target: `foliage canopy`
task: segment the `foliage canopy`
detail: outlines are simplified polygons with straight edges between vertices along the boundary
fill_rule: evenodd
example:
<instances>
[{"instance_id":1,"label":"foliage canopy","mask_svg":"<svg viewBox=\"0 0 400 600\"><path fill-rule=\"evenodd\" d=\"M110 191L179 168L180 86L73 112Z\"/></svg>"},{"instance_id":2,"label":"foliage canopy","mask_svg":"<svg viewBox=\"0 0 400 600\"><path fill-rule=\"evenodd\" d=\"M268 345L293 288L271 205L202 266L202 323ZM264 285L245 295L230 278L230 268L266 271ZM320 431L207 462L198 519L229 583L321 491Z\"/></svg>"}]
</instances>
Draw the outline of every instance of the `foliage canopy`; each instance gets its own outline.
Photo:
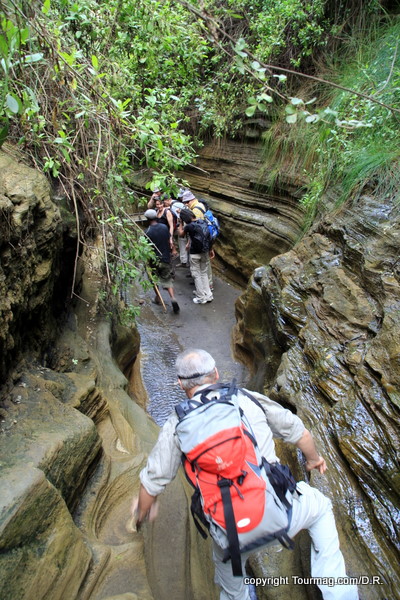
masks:
<instances>
[{"instance_id":1,"label":"foliage canopy","mask_svg":"<svg viewBox=\"0 0 400 600\"><path fill-rule=\"evenodd\" d=\"M358 97L339 92L328 97L316 77L301 99L297 97L300 70L315 76L317 54L353 44L358 32L383 19L383 3L376 0L222 0L141 0L33 0L2 0L0 18L0 146L5 140L18 144L38 168L45 170L68 198L76 215L81 244L93 229L114 240L111 254L121 259L113 262L117 277L124 279L128 263L132 278L141 256L146 259L149 251L140 231L127 221L127 214L143 202L132 174L143 172L148 188L158 187L176 193L180 168L194 160L204 135L237 134L243 123L263 113L274 124L269 134L268 157L279 171L279 158L287 148L296 148L305 159L297 165L310 177L307 203L319 198L329 181L313 176L313 169L337 174L351 190L352 155L362 151L365 140L376 151L370 165L391 165L396 157L395 116L387 106L399 111L399 62L396 42L382 42L382 52L362 58L355 67L357 76L342 69L340 85L358 90ZM306 154L300 150L301 139L308 139ZM386 39L396 40L396 23ZM366 169L358 174L361 179L373 171ZM306 136L299 128L309 125ZM333 171L328 163L336 161Z\"/></svg>"}]
</instances>

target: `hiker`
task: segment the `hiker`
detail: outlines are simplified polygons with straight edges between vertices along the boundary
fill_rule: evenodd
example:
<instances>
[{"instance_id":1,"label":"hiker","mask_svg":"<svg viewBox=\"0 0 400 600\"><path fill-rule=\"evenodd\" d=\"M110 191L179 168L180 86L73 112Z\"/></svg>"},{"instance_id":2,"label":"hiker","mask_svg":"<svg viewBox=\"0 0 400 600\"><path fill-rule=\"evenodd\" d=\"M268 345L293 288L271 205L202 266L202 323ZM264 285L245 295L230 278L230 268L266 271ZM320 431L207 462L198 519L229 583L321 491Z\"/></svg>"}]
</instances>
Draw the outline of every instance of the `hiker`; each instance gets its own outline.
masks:
<instances>
[{"instance_id":1,"label":"hiker","mask_svg":"<svg viewBox=\"0 0 400 600\"><path fill-rule=\"evenodd\" d=\"M323 475L327 469L325 461L318 453L311 434L304 426L299 417L264 395L241 388L235 388L235 397L227 387L217 383L219 376L215 361L208 352L196 348L180 353L175 362L179 385L188 398L177 406L164 425L140 475L141 486L138 499L133 500L132 509L138 527L147 518L154 519L157 497L174 478L183 459L188 466L186 473L191 481L203 456L214 452L213 464L214 472L218 467L214 464L219 463L228 469L234 467L234 453L225 453L221 442L223 434L230 441L227 419L213 418L210 432L204 426L205 415L212 410L229 410L236 405L239 418L247 424L247 442L264 458L257 464L246 463L240 477L230 483L232 505L236 488L236 506L251 493L245 483L251 469L250 479L266 465L279 473L289 469L280 464L275 452L273 437L279 438L294 445L303 452L307 471L316 470ZM296 483L293 479L283 498L291 507L291 519L285 512L286 534L291 538L303 529L308 529L312 541L311 556L311 573L313 580L321 590L324 600L358 600L357 587L346 582L346 572L330 500L319 491L303 481ZM242 576L233 576L233 559L223 563L225 551L221 545L221 536L224 531L213 524L213 519L219 508L218 496L214 493L211 497L209 513L203 515L210 526L210 533L213 540L213 558L215 566L215 581L221 588L220 600L250 600L250 592ZM194 456L182 447L189 440L198 438L203 430L211 442L207 448L203 444L194 448ZM271 494L272 502L266 515L272 519L272 512L285 508L268 482L269 494L263 491L263 498ZM211 469L201 470L198 479L200 485L206 485ZM245 575L244 567L250 551L239 556L239 567ZM248 509L251 517L263 500L258 497L256 502ZM233 522L234 527L245 527L251 518ZM229 395L229 401L221 402L224 398L223 391ZM226 485L218 485L220 496ZM221 484L227 480L220 477L216 479ZM203 494L202 506L206 505Z\"/></svg>"},{"instance_id":2,"label":"hiker","mask_svg":"<svg viewBox=\"0 0 400 600\"><path fill-rule=\"evenodd\" d=\"M155 200L155 209L157 213L157 221L167 226L168 227L171 238L173 238L174 230L174 224L173 215L169 207L164 205L164 200L160 198Z\"/></svg>"},{"instance_id":3,"label":"hiker","mask_svg":"<svg viewBox=\"0 0 400 600\"><path fill-rule=\"evenodd\" d=\"M147 207L149 209L154 209L155 207L156 200L160 200L161 199L162 191L160 188L155 188L154 192L153 193L148 202Z\"/></svg>"},{"instance_id":4,"label":"hiker","mask_svg":"<svg viewBox=\"0 0 400 600\"><path fill-rule=\"evenodd\" d=\"M187 189L183 193L181 199L182 203L185 204L185 207L190 209L195 214L196 218L201 219L206 211L204 204L199 201L191 191Z\"/></svg>"},{"instance_id":5,"label":"hiker","mask_svg":"<svg viewBox=\"0 0 400 600\"><path fill-rule=\"evenodd\" d=\"M174 313L178 313L180 308L174 295L173 282L173 275L171 265L171 253L173 242L168 228L165 224L157 222L157 212L153 209L149 209L145 211L144 215L149 222L149 226L145 233L152 243L154 247L157 257L157 262L154 266L161 286L166 289L171 299L172 308ZM153 302L157 304L161 303L157 293Z\"/></svg>"},{"instance_id":6,"label":"hiker","mask_svg":"<svg viewBox=\"0 0 400 600\"><path fill-rule=\"evenodd\" d=\"M189 235L189 257L191 274L194 280L196 297L192 299L195 304L205 304L214 300L209 283L208 272L210 257L214 256L211 239L207 224L202 220L196 218L195 214L190 209L185 208L180 211L180 223L178 227L178 235L182 237Z\"/></svg>"},{"instance_id":7,"label":"hiker","mask_svg":"<svg viewBox=\"0 0 400 600\"><path fill-rule=\"evenodd\" d=\"M203 219L206 212L207 208L203 202L198 200L190 190L186 189L183 193L181 199L185 206L185 207L190 209L195 215L197 219ZM215 254L208 258L207 267L207 273L210 290L213 291L213 279L211 262L210 258L214 258Z\"/></svg>"},{"instance_id":8,"label":"hiker","mask_svg":"<svg viewBox=\"0 0 400 600\"><path fill-rule=\"evenodd\" d=\"M173 217L174 229L174 234L176 234L176 241L179 251L179 257L180 261L175 267L189 267L189 263L188 252L186 248L187 240L179 236L178 232L178 228L180 219L180 211L186 206L178 200L174 200L170 197L166 197L163 201L165 207L171 211Z\"/></svg>"}]
</instances>

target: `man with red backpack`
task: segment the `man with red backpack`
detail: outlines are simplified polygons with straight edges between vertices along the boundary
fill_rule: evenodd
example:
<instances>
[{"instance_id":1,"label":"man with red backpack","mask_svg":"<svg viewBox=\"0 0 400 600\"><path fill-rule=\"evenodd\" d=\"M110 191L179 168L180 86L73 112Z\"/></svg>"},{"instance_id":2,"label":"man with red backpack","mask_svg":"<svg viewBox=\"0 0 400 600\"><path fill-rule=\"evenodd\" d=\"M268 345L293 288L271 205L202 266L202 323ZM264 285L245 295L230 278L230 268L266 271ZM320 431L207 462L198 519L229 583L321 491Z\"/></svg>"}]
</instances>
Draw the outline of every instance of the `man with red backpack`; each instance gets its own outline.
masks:
<instances>
[{"instance_id":1,"label":"man with red backpack","mask_svg":"<svg viewBox=\"0 0 400 600\"><path fill-rule=\"evenodd\" d=\"M311 559L311 580L320 588L324 600L358 600L357 587L347 581L344 560L340 549L331 503L320 491L304 482L296 483L287 468L280 464L275 452L274 436L293 444L304 453L307 471L315 469L322 474L327 470L325 460L318 454L310 432L304 426L299 417L263 395L236 387L234 383L227 385L218 383L219 376L213 357L204 350L194 349L181 353L176 360L178 380L186 396L166 422L140 476L141 484L138 502L134 503L134 513L138 527L145 519L154 517L154 503L157 497L174 478L182 461L187 475L195 489L192 501L192 512L207 528L213 540L213 557L215 565L215 581L221 588L220 600L250 600L249 588L244 582L244 564L251 551L277 541L290 546L292 537L302 529L308 529L312 540Z\"/></svg>"}]
</instances>

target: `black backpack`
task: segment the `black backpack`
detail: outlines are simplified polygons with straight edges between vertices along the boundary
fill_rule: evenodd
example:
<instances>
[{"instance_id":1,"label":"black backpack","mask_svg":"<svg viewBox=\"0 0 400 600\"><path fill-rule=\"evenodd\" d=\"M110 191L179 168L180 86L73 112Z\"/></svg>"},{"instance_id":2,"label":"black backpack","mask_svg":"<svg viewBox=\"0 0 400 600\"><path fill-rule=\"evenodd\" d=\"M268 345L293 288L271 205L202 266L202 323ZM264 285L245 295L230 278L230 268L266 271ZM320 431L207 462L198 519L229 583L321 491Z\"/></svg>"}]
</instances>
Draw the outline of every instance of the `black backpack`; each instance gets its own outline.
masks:
<instances>
[{"instance_id":1,"label":"black backpack","mask_svg":"<svg viewBox=\"0 0 400 600\"><path fill-rule=\"evenodd\" d=\"M194 232L193 236L196 241L196 245L200 253L205 253L211 251L212 241L208 225L203 219L199 219L193 222L194 228Z\"/></svg>"}]
</instances>

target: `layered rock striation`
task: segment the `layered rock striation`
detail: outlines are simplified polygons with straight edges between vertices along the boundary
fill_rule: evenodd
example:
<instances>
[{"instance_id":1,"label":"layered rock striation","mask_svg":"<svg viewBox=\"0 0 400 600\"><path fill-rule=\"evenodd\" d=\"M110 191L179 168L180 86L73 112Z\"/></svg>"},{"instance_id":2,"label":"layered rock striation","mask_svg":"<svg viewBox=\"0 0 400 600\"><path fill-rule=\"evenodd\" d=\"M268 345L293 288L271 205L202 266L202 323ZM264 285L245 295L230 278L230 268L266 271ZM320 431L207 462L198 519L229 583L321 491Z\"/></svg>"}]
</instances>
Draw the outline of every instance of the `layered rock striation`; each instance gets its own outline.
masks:
<instances>
[{"instance_id":1,"label":"layered rock striation","mask_svg":"<svg viewBox=\"0 0 400 600\"><path fill-rule=\"evenodd\" d=\"M221 231L215 246L219 266L227 272L228 277L245 286L253 270L261 264L267 264L271 258L290 249L300 236L304 215L302 208L298 201L299 189L306 184L299 178L297 182L282 173L280 179L282 183L282 188L272 190L268 182L268 173L263 169L262 144L257 140L238 141L226 139L219 139L210 142L204 146L196 163L196 167L185 171L180 175L189 181L191 188L198 198L205 198L220 221Z\"/></svg>"},{"instance_id":2,"label":"layered rock striation","mask_svg":"<svg viewBox=\"0 0 400 600\"><path fill-rule=\"evenodd\" d=\"M328 465L326 477L313 476L315 484L332 498L350 575L377 576L381 584L360 586L360 596L365 599L400 598L399 541L399 477L400 341L400 208L393 198L382 198L371 194L352 200L322 220L290 251L276 256L266 266L254 272L251 284L237 303L238 324L235 335L237 353L253 372L253 385L268 392L272 397L297 412L311 430Z\"/></svg>"}]
</instances>

